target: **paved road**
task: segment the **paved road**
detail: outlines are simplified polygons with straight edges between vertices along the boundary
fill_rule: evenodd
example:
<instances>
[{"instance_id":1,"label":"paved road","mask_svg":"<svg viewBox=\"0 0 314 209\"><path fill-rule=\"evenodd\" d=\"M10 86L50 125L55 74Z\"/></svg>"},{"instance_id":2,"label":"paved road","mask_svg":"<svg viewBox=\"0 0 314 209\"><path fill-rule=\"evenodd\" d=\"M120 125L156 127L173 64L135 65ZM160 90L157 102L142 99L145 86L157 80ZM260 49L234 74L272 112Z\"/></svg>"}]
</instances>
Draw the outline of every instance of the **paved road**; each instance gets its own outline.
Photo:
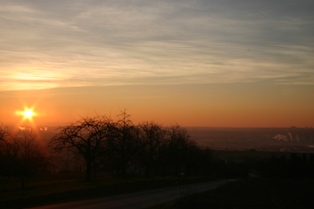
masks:
<instances>
[{"instance_id":1,"label":"paved road","mask_svg":"<svg viewBox=\"0 0 314 209\"><path fill-rule=\"evenodd\" d=\"M194 193L201 192L208 190L213 189L227 182L226 180L221 180L217 181L200 183L189 185L185 185L168 188L159 189L126 194L109 197L101 198L79 201L50 205L31 208L34 209L83 209L132 209L136 209L145 208L166 202L182 197L182 196Z\"/></svg>"}]
</instances>

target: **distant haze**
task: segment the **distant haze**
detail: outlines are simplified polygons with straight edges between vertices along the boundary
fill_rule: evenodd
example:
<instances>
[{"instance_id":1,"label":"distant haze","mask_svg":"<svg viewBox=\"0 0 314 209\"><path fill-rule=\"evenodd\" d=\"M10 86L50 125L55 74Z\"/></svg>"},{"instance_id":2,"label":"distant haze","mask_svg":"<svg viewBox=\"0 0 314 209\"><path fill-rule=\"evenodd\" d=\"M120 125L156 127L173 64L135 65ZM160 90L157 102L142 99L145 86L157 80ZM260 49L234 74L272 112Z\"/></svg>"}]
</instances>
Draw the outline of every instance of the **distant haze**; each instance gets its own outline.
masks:
<instances>
[{"instance_id":1,"label":"distant haze","mask_svg":"<svg viewBox=\"0 0 314 209\"><path fill-rule=\"evenodd\" d=\"M239 151L248 150L262 151L291 152L314 152L314 128L297 128L293 127L291 128L189 128L187 129L190 134L196 141L200 146L208 147L214 150L241 150Z\"/></svg>"}]
</instances>

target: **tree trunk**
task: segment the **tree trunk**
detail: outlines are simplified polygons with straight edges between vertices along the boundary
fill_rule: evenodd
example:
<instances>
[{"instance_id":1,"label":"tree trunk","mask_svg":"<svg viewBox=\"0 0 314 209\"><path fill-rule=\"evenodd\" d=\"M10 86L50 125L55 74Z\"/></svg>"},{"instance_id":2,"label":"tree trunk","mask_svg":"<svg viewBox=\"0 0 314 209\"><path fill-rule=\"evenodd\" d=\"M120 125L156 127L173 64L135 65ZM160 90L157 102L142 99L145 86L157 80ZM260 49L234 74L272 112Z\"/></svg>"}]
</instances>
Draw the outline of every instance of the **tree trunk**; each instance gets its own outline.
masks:
<instances>
[{"instance_id":1,"label":"tree trunk","mask_svg":"<svg viewBox=\"0 0 314 209\"><path fill-rule=\"evenodd\" d=\"M91 160L87 159L86 160L86 181L91 181L92 177L92 164Z\"/></svg>"},{"instance_id":2,"label":"tree trunk","mask_svg":"<svg viewBox=\"0 0 314 209\"><path fill-rule=\"evenodd\" d=\"M145 177L148 178L150 177L151 171L151 165L149 164L145 166Z\"/></svg>"}]
</instances>

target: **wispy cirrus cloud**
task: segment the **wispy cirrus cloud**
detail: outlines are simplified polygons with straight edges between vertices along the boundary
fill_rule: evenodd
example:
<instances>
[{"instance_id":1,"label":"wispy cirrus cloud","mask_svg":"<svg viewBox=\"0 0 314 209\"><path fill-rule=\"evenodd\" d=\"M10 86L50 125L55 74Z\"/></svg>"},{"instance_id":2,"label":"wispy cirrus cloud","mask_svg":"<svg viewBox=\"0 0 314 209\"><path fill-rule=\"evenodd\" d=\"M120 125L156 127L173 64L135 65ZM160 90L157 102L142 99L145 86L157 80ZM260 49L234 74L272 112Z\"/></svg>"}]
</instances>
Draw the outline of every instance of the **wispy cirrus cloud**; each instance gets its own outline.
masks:
<instances>
[{"instance_id":1,"label":"wispy cirrus cloud","mask_svg":"<svg viewBox=\"0 0 314 209\"><path fill-rule=\"evenodd\" d=\"M298 84L314 85L314 63L312 59L314 52L314 17L311 12L314 7L312 1L251 1L243 0L239 2L229 1L144 1L140 0L132 1L1 1L0 15L0 39L0 62L1 90L63 87L68 86L169 84L206 83L268 82L278 84Z\"/></svg>"}]
</instances>

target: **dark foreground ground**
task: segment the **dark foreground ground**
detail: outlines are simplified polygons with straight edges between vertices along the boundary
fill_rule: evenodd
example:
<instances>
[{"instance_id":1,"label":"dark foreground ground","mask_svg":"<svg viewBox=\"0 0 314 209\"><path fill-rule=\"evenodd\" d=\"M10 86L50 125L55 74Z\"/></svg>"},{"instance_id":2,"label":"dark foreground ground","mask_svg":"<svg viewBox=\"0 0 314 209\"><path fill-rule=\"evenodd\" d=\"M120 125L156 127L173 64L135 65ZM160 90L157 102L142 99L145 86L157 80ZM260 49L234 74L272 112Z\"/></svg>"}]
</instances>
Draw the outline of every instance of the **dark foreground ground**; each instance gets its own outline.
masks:
<instances>
[{"instance_id":1,"label":"dark foreground ground","mask_svg":"<svg viewBox=\"0 0 314 209\"><path fill-rule=\"evenodd\" d=\"M43 205L74 201L78 201L102 197L106 197L148 190L172 187L181 186L197 183L212 181L212 179L203 177L195 177L177 178L173 177L159 178L154 178L147 179L139 178L127 178L123 179L117 178L107 178L103 180L99 180L90 182L85 182L78 178L68 179L60 179L52 178L28 181L24 190L25 191L20 191L18 179L13 179L9 180L6 178L0 179L0 209L21 208L25 208Z\"/></svg>"},{"instance_id":2,"label":"dark foreground ground","mask_svg":"<svg viewBox=\"0 0 314 209\"><path fill-rule=\"evenodd\" d=\"M101 209L134 209L151 207L152 206L177 199L188 193L191 194L196 192L200 192L205 191L216 188L222 185L228 183L224 180L217 180L215 181L198 183L194 184L185 185L181 185L173 187L169 187L160 189L146 190L146 191L127 193L129 194L117 195L108 197L96 198L85 200L80 200L57 204L46 205L33 208L31 209Z\"/></svg>"},{"instance_id":3,"label":"dark foreground ground","mask_svg":"<svg viewBox=\"0 0 314 209\"><path fill-rule=\"evenodd\" d=\"M197 209L209 208L214 209L263 209L314 209L314 180L304 180L296 179L292 180L280 179L248 179L229 183L213 190L181 198L177 201L161 205L151 208L152 209L180 209L190 208Z\"/></svg>"}]
</instances>

